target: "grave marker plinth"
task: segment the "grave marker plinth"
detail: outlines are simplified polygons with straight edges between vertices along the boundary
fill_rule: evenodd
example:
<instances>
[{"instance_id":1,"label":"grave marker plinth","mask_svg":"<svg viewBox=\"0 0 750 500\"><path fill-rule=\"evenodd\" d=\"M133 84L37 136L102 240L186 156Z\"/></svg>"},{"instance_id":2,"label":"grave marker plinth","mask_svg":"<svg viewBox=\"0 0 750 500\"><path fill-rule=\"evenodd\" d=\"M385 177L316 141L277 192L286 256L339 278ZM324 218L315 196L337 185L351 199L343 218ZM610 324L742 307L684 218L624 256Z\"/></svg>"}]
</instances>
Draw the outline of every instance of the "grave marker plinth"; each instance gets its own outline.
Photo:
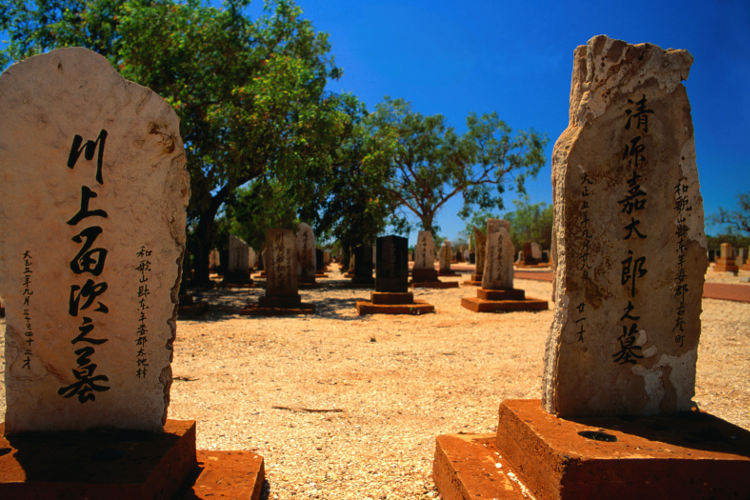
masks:
<instances>
[{"instance_id":1,"label":"grave marker plinth","mask_svg":"<svg viewBox=\"0 0 750 500\"><path fill-rule=\"evenodd\" d=\"M415 249L414 264L412 271L412 279L411 286L415 287L430 288L455 288L459 286L457 281L440 281L438 278L438 272L435 268L435 253L434 242L431 231L420 231ZM447 260L450 261L450 256Z\"/></svg>"},{"instance_id":2,"label":"grave marker plinth","mask_svg":"<svg viewBox=\"0 0 750 500\"><path fill-rule=\"evenodd\" d=\"M542 399L502 402L494 446L488 445L486 435L459 442L452 436L438 438L434 477L443 498L467 498L487 487L497 496L514 494L503 488L505 474L487 474L483 464L495 463L498 469L508 470L535 498L742 498L750 496L750 433L696 409L693 402L702 292L707 255L689 104L681 81L686 78L693 58L684 50L663 50L651 44L631 45L599 35L575 51L569 126L554 146L552 166L555 197L553 239L555 312L546 347Z\"/></svg>"},{"instance_id":3,"label":"grave marker plinth","mask_svg":"<svg viewBox=\"0 0 750 500\"><path fill-rule=\"evenodd\" d=\"M716 272L725 272L736 273L739 268L736 264L736 260L734 254L734 249L730 243L721 243L720 257L716 259L714 270Z\"/></svg>"},{"instance_id":4,"label":"grave marker plinth","mask_svg":"<svg viewBox=\"0 0 750 500\"><path fill-rule=\"evenodd\" d=\"M376 248L376 267L375 290L371 295L371 301L356 301L356 307L359 315L380 313L385 314L421 314L433 312L435 307L422 301L414 301L412 292L408 292L408 239L397 236L377 237Z\"/></svg>"},{"instance_id":5,"label":"grave marker plinth","mask_svg":"<svg viewBox=\"0 0 750 500\"><path fill-rule=\"evenodd\" d=\"M535 311L546 310L548 306L547 301L531 298L526 298L524 290L513 288L513 262L514 250L510 235L510 224L506 221L494 219L488 219L485 247L484 268L482 276L482 285L477 291L477 297L464 297L461 301L462 306L475 312L494 312Z\"/></svg>"},{"instance_id":6,"label":"grave marker plinth","mask_svg":"<svg viewBox=\"0 0 750 500\"><path fill-rule=\"evenodd\" d=\"M39 55L13 65L0 76L0 137L4 138L0 153L0 225L0 293L7 302L5 341L6 412L0 445L0 498L165 498L190 483L196 474L195 423L166 420L182 260L185 248L185 212L189 197L189 179L177 116L171 107L153 91L122 78L104 57L84 48L66 48ZM246 477L263 482L261 468Z\"/></svg>"}]
</instances>

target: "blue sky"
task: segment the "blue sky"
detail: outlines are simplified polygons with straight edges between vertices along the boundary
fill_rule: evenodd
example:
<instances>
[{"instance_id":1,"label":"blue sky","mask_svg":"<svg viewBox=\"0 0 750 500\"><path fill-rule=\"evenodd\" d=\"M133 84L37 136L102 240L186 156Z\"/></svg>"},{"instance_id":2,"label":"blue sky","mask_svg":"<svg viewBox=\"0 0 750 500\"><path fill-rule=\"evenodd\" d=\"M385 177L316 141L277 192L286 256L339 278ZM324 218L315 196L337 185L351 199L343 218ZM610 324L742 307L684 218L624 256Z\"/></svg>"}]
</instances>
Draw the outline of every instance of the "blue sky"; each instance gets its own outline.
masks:
<instances>
[{"instance_id":1,"label":"blue sky","mask_svg":"<svg viewBox=\"0 0 750 500\"><path fill-rule=\"evenodd\" d=\"M718 207L735 208L737 194L750 191L750 162L747 149L750 125L750 0L685 1L631 0L616 3L579 1L517 2L482 0L449 1L439 0L297 0L317 30L328 32L337 64L345 70L342 78L328 87L333 90L354 92L371 109L386 96L405 98L422 114L444 114L450 124L463 131L466 114L496 111L514 130L530 128L548 134L547 165L527 187L532 202L552 202L550 158L553 144L567 124L571 72L574 48L601 33L633 43L649 42L665 48L688 49L695 58L686 86L692 107L700 181L706 215L718 212ZM440 234L452 239L465 225L456 215L460 200L439 212ZM511 194L506 199L506 208L513 207Z\"/></svg>"}]
</instances>

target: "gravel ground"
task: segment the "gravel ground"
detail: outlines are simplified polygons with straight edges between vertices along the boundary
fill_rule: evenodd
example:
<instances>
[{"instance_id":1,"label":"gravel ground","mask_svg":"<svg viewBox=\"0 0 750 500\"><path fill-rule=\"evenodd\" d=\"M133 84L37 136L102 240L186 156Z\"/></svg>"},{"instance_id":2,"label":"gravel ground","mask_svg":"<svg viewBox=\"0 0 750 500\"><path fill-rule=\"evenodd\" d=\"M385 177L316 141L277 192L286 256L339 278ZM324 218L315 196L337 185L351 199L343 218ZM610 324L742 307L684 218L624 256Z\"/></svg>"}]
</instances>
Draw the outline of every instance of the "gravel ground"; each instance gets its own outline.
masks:
<instances>
[{"instance_id":1,"label":"gravel ground","mask_svg":"<svg viewBox=\"0 0 750 500\"><path fill-rule=\"evenodd\" d=\"M415 298L434 304L438 312L420 316L356 316L354 302L369 298L369 290L341 288L337 272L319 288L301 291L303 301L317 304L316 315L281 318L241 317L232 311L263 294L260 288L198 292L218 308L197 321L179 320L173 367L174 376L169 418L197 420L199 449L254 450L265 457L269 498L390 499L437 497L430 475L436 435L461 432L491 433L496 429L498 404L505 398L540 398L543 349L553 311L533 313L478 314L460 307L460 297L476 295L474 286L440 290L416 289ZM705 299L703 306L695 401L703 410L750 429L750 304ZM550 300L551 283L516 279L515 287L525 289L528 296ZM729 277L709 272L708 280L726 282ZM442 279L461 281L469 275Z\"/></svg>"}]
</instances>

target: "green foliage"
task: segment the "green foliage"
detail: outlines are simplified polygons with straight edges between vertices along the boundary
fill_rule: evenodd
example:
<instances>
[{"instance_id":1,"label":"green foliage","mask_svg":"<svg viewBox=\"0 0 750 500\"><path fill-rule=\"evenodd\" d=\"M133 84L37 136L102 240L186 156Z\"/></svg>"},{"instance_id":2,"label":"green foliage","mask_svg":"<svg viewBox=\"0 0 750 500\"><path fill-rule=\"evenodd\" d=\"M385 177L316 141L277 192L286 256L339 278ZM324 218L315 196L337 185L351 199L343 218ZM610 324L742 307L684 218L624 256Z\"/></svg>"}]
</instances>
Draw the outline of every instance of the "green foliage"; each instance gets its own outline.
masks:
<instances>
[{"instance_id":1,"label":"green foliage","mask_svg":"<svg viewBox=\"0 0 750 500\"><path fill-rule=\"evenodd\" d=\"M537 242L543 249L547 249L551 248L551 242L553 218L553 206L542 202L535 204L529 204L527 196L518 200L514 200L515 210L506 213L504 217L511 224L511 238L516 249L522 249L525 242Z\"/></svg>"},{"instance_id":2,"label":"green foliage","mask_svg":"<svg viewBox=\"0 0 750 500\"><path fill-rule=\"evenodd\" d=\"M312 185L318 172L324 171L331 156L319 152L329 150L336 125L327 123L336 116L323 91L328 78L337 78L341 71L334 66L326 34L317 33L291 0L267 1L264 15L253 21L242 12L249 0L227 0L220 9L198 0L179 2L172 0L12 0L0 7L0 28L9 32L11 40L0 62L15 60L56 47L76 45L90 48L108 57L124 76L153 89L173 106L180 118L191 180L191 198L188 210L189 248L197 257L196 279L208 281L208 253L216 237L215 217L237 188L255 179L266 177L266 185L273 186L291 179L305 179L306 185ZM297 202L314 193L300 189L293 191Z\"/></svg>"},{"instance_id":3,"label":"green foliage","mask_svg":"<svg viewBox=\"0 0 750 500\"><path fill-rule=\"evenodd\" d=\"M381 153L389 171L385 187L388 194L403 211L394 215L394 225L404 227L408 225L407 214L418 217L422 229L429 229L435 233L439 228L434 224L435 216L448 200L459 194L463 197L464 205L459 215L466 219L473 208L487 210L503 208L502 196L508 184L522 194L526 177L535 176L545 161L543 149L548 139L531 131L521 131L511 138L511 129L494 113L478 116L472 112L467 118L467 132L462 135L446 124L443 115L425 116L412 110L409 103L401 99L387 98L377 106L371 118L372 129L383 149Z\"/></svg>"}]
</instances>

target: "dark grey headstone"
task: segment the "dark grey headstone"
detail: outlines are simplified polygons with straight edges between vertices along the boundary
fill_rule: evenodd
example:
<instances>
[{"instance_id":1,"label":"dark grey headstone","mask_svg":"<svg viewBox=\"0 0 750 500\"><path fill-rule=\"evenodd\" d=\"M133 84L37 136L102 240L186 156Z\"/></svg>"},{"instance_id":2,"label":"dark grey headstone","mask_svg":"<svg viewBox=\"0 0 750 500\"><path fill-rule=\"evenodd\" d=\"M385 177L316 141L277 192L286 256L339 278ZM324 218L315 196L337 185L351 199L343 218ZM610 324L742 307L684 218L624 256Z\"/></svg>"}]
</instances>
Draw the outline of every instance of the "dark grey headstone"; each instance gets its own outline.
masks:
<instances>
[{"instance_id":1,"label":"dark grey headstone","mask_svg":"<svg viewBox=\"0 0 750 500\"><path fill-rule=\"evenodd\" d=\"M320 273L324 272L325 269L324 254L323 250L319 249L315 249L316 269L316 273Z\"/></svg>"},{"instance_id":2,"label":"dark grey headstone","mask_svg":"<svg viewBox=\"0 0 750 500\"><path fill-rule=\"evenodd\" d=\"M374 281L372 276L373 264L373 249L371 245L363 245L355 248L354 251L354 270L353 283L362 284L372 284Z\"/></svg>"},{"instance_id":3,"label":"dark grey headstone","mask_svg":"<svg viewBox=\"0 0 750 500\"><path fill-rule=\"evenodd\" d=\"M393 235L377 238L376 251L377 258L376 267L375 290L379 292L406 292L408 288L408 242L407 238Z\"/></svg>"}]
</instances>

